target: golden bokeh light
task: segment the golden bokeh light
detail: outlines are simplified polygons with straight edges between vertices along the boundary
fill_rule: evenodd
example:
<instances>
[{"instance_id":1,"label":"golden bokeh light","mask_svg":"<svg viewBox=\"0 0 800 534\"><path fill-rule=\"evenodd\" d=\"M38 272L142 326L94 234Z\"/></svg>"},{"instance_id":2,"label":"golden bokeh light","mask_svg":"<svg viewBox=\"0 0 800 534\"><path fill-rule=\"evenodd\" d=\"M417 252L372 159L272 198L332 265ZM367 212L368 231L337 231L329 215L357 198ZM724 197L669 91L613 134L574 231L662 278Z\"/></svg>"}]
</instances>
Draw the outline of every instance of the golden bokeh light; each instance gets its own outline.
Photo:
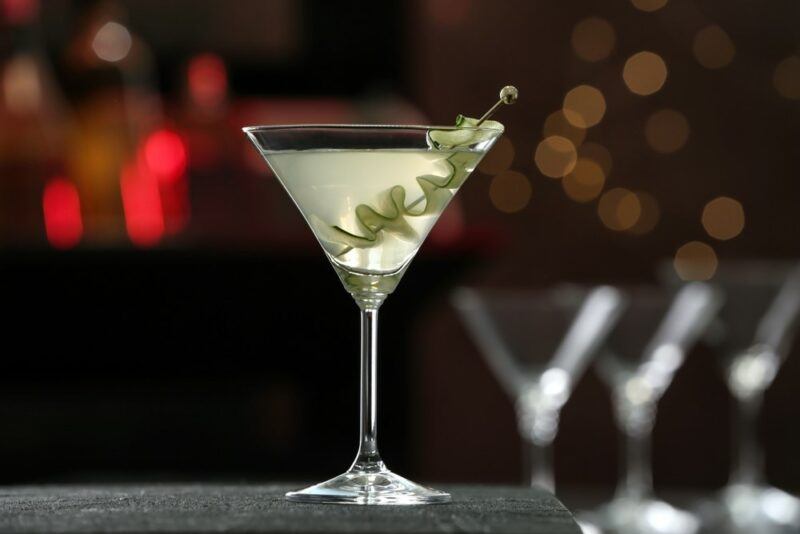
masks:
<instances>
[{"instance_id":1,"label":"golden bokeh light","mask_svg":"<svg viewBox=\"0 0 800 534\"><path fill-rule=\"evenodd\" d=\"M657 152L666 154L675 152L682 148L686 143L689 137L690 129L688 121L684 115L677 111L669 109L662 109L652 114L648 119L645 126L645 135L647 142L652 149Z\"/></svg>"},{"instance_id":2,"label":"golden bokeh light","mask_svg":"<svg viewBox=\"0 0 800 534\"><path fill-rule=\"evenodd\" d=\"M515 150L512 141L506 136L502 136L495 144L492 148L479 164L478 169L484 173L493 175L498 174L510 168L514 158Z\"/></svg>"},{"instance_id":3,"label":"golden bokeh light","mask_svg":"<svg viewBox=\"0 0 800 534\"><path fill-rule=\"evenodd\" d=\"M779 62L776 67L773 76L773 84L778 93L785 98L795 100L800 99L800 57L796 56L791 56Z\"/></svg>"},{"instance_id":4,"label":"golden bokeh light","mask_svg":"<svg viewBox=\"0 0 800 534\"><path fill-rule=\"evenodd\" d=\"M616 37L614 29L609 22L604 19L596 17L589 17L578 22L573 29L571 40L572 47L577 56L586 61L591 62L597 62L605 59L610 55L614 48Z\"/></svg>"},{"instance_id":5,"label":"golden bokeh light","mask_svg":"<svg viewBox=\"0 0 800 534\"><path fill-rule=\"evenodd\" d=\"M492 204L499 210L506 213L515 213L525 208L530 201L532 194L532 187L527 177L522 173L515 171L506 171L493 178L490 185L489 194Z\"/></svg>"},{"instance_id":6,"label":"golden bokeh light","mask_svg":"<svg viewBox=\"0 0 800 534\"><path fill-rule=\"evenodd\" d=\"M573 124L568 120L563 110L559 110L550 114L545 121L543 127L543 137L560 136L569 139L575 147L580 146L583 142L586 136L586 130Z\"/></svg>"},{"instance_id":7,"label":"golden bokeh light","mask_svg":"<svg viewBox=\"0 0 800 534\"><path fill-rule=\"evenodd\" d=\"M631 56L626 62L623 71L623 78L626 85L633 93L644 96L652 94L656 92L662 88L667 78L667 68L665 62L658 54L648 51L642 51Z\"/></svg>"},{"instance_id":8,"label":"golden bokeh light","mask_svg":"<svg viewBox=\"0 0 800 534\"><path fill-rule=\"evenodd\" d=\"M569 198L575 201L584 203L595 199L602 191L605 181L605 175L600 165L591 159L579 158L572 172L566 175L562 181L562 187Z\"/></svg>"},{"instance_id":9,"label":"golden bokeh light","mask_svg":"<svg viewBox=\"0 0 800 534\"><path fill-rule=\"evenodd\" d=\"M723 196L714 199L708 203L704 207L701 219L702 224L707 233L713 238L721 240L728 240L737 236L743 231L745 224L745 214L742 204L738 201L732 198Z\"/></svg>"},{"instance_id":10,"label":"golden bokeh light","mask_svg":"<svg viewBox=\"0 0 800 534\"><path fill-rule=\"evenodd\" d=\"M696 241L691 241L681 246L676 252L673 263L674 268L678 276L685 281L703 281L711 279L714 275L717 269L718 261L716 254L712 247L702 242Z\"/></svg>"},{"instance_id":11,"label":"golden bokeh light","mask_svg":"<svg viewBox=\"0 0 800 534\"><path fill-rule=\"evenodd\" d=\"M607 148L600 144L595 142L588 142L581 145L578 151L578 157L592 160L600 166L606 178L610 175L613 164L613 159Z\"/></svg>"},{"instance_id":12,"label":"golden bokeh light","mask_svg":"<svg viewBox=\"0 0 800 534\"><path fill-rule=\"evenodd\" d=\"M725 67L733 61L735 54L735 46L728 34L719 25L710 25L700 30L695 34L693 42L693 52L696 60L704 67L710 69L719 69Z\"/></svg>"},{"instance_id":13,"label":"golden bokeh light","mask_svg":"<svg viewBox=\"0 0 800 534\"><path fill-rule=\"evenodd\" d=\"M598 214L603 224L608 228L613 230L622 231L631 229L639 220L642 209L640 201L637 195L628 189L622 188L616 188L608 191L601 196L598 205Z\"/></svg>"},{"instance_id":14,"label":"golden bokeh light","mask_svg":"<svg viewBox=\"0 0 800 534\"><path fill-rule=\"evenodd\" d=\"M642 11L651 12L656 11L662 8L667 4L668 0L631 0L631 3L638 9Z\"/></svg>"},{"instance_id":15,"label":"golden bokeh light","mask_svg":"<svg viewBox=\"0 0 800 534\"><path fill-rule=\"evenodd\" d=\"M534 157L535 162L540 171L546 176L553 178L560 178L571 172L574 168L577 160L577 152L573 143L565 137L555 135L547 137L539 143L536 149Z\"/></svg>"},{"instance_id":16,"label":"golden bokeh light","mask_svg":"<svg viewBox=\"0 0 800 534\"><path fill-rule=\"evenodd\" d=\"M587 128L594 126L602 120L606 110L606 104L605 99L601 91L594 87L589 85L581 85L574 88L567 93L563 102L563 111L565 116L570 123L578 127Z\"/></svg>"},{"instance_id":17,"label":"golden bokeh light","mask_svg":"<svg viewBox=\"0 0 800 534\"><path fill-rule=\"evenodd\" d=\"M651 232L657 225L660 219L661 213L660 207L658 202L654 196L645 192L636 192L640 205L641 213L636 223L630 228L630 232L637 235L642 235Z\"/></svg>"}]
</instances>

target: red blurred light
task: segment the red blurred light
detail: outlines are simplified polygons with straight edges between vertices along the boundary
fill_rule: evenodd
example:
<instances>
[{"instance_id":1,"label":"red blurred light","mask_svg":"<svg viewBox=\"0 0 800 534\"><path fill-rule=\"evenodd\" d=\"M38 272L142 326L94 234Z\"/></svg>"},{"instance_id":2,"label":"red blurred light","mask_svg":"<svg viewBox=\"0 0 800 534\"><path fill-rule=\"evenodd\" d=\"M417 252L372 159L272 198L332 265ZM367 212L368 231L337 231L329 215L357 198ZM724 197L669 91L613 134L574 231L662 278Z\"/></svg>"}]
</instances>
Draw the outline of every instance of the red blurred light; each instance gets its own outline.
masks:
<instances>
[{"instance_id":1,"label":"red blurred light","mask_svg":"<svg viewBox=\"0 0 800 534\"><path fill-rule=\"evenodd\" d=\"M8 22L12 24L17 24L29 22L37 16L39 9L39 0L2 0L1 5L3 18Z\"/></svg>"},{"instance_id":2,"label":"red blurred light","mask_svg":"<svg viewBox=\"0 0 800 534\"><path fill-rule=\"evenodd\" d=\"M66 179L58 177L49 180L45 186L43 197L43 209L47 239L53 247L60 249L72 248L79 243L83 233L83 227L80 206L79 194L75 185Z\"/></svg>"},{"instance_id":3,"label":"red blurred light","mask_svg":"<svg viewBox=\"0 0 800 534\"><path fill-rule=\"evenodd\" d=\"M145 247L152 246L158 243L164 234L165 227L158 181L152 174L133 164L125 165L120 179L122 198L127 230L131 241L136 245Z\"/></svg>"},{"instance_id":4,"label":"red blurred light","mask_svg":"<svg viewBox=\"0 0 800 534\"><path fill-rule=\"evenodd\" d=\"M215 54L201 54L190 60L187 71L188 90L193 101L202 107L216 107L223 103L226 97L228 88L228 79L227 70L223 60Z\"/></svg>"},{"instance_id":5,"label":"red blurred light","mask_svg":"<svg viewBox=\"0 0 800 534\"><path fill-rule=\"evenodd\" d=\"M187 152L185 143L181 136L170 130L162 129L154 132L145 139L143 150L143 158L148 170L160 180L166 182L172 182L178 180L185 173L187 165Z\"/></svg>"}]
</instances>

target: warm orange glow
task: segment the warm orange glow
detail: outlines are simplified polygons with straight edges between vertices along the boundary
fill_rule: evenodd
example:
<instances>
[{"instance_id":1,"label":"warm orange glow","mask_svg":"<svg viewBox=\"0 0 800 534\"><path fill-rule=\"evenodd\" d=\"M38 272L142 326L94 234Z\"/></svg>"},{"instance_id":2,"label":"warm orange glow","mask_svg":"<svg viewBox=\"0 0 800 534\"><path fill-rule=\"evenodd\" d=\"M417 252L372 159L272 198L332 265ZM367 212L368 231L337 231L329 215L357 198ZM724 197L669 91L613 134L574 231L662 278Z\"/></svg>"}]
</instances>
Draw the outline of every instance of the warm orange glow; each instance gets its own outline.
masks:
<instances>
[{"instance_id":1,"label":"warm orange glow","mask_svg":"<svg viewBox=\"0 0 800 534\"><path fill-rule=\"evenodd\" d=\"M216 107L223 103L227 95L228 85L228 78L226 66L221 57L215 54L206 53L195 56L189 63L187 70L187 83L189 93L193 101L201 107L210 108Z\"/></svg>"},{"instance_id":2,"label":"warm orange glow","mask_svg":"<svg viewBox=\"0 0 800 534\"><path fill-rule=\"evenodd\" d=\"M672 153L677 151L685 145L689 137L690 129L688 121L684 115L677 111L669 109L663 109L652 114L648 119L645 126L645 135L647 142L654 151L662 153Z\"/></svg>"},{"instance_id":3,"label":"warm orange glow","mask_svg":"<svg viewBox=\"0 0 800 534\"><path fill-rule=\"evenodd\" d=\"M720 26L712 25L704 28L697 32L693 41L693 52L696 59L701 65L709 69L718 69L726 66L733 61L735 54L735 46L727 33Z\"/></svg>"},{"instance_id":4,"label":"warm orange glow","mask_svg":"<svg viewBox=\"0 0 800 534\"><path fill-rule=\"evenodd\" d=\"M549 136L540 142L535 152L534 159L537 166L543 175L553 178L560 178L572 171L574 169L577 159L577 153L574 144L567 138L560 136Z\"/></svg>"},{"instance_id":5,"label":"warm orange glow","mask_svg":"<svg viewBox=\"0 0 800 534\"><path fill-rule=\"evenodd\" d=\"M584 19L577 23L573 29L571 40L572 46L577 56L586 61L593 62L604 60L610 55L614 48L616 37L614 29L609 22L604 19L596 17L590 17Z\"/></svg>"},{"instance_id":6,"label":"warm orange glow","mask_svg":"<svg viewBox=\"0 0 800 534\"><path fill-rule=\"evenodd\" d=\"M586 130L571 123L567 118L561 109L550 114L545 121L543 127L543 136L546 138L552 136L560 136L569 139L575 147L579 146L584 140L586 136Z\"/></svg>"},{"instance_id":7,"label":"warm orange glow","mask_svg":"<svg viewBox=\"0 0 800 534\"><path fill-rule=\"evenodd\" d=\"M608 191L601 196L598 205L598 214L603 224L610 229L620 231L631 229L638 221L641 215L641 205L638 196L630 190L623 188L616 188Z\"/></svg>"},{"instance_id":8,"label":"warm orange glow","mask_svg":"<svg viewBox=\"0 0 800 534\"><path fill-rule=\"evenodd\" d=\"M529 180L524 174L514 171L506 171L494 177L490 185L489 195L492 203L498 210L507 213L512 213L517 212L525 208L531 200L532 190Z\"/></svg>"},{"instance_id":9,"label":"warm orange glow","mask_svg":"<svg viewBox=\"0 0 800 534\"><path fill-rule=\"evenodd\" d=\"M590 159L579 158L572 172L566 175L562 181L562 186L568 197L577 202L588 202L596 198L602 191L605 181L605 176L601 167L594 161Z\"/></svg>"},{"instance_id":10,"label":"warm orange glow","mask_svg":"<svg viewBox=\"0 0 800 534\"><path fill-rule=\"evenodd\" d=\"M776 67L773 76L773 84L778 93L785 98L795 100L800 99L800 57L796 56L790 56L779 63Z\"/></svg>"},{"instance_id":11,"label":"warm orange glow","mask_svg":"<svg viewBox=\"0 0 800 534\"><path fill-rule=\"evenodd\" d=\"M655 11L662 8L667 4L668 0L631 0L631 3L638 9L642 11L651 12Z\"/></svg>"},{"instance_id":12,"label":"warm orange glow","mask_svg":"<svg viewBox=\"0 0 800 534\"><path fill-rule=\"evenodd\" d=\"M58 177L49 180L45 186L43 197L43 210L47 239L54 248L63 249L71 248L78 244L81 239L83 231L79 194L75 185L71 182L63 178Z\"/></svg>"},{"instance_id":13,"label":"warm orange glow","mask_svg":"<svg viewBox=\"0 0 800 534\"><path fill-rule=\"evenodd\" d=\"M567 93L564 99L563 104L564 115L571 124L581 128L586 128L594 126L599 123L602 119L606 110L606 102L601 91L589 85L581 85L574 88Z\"/></svg>"},{"instance_id":14,"label":"warm orange glow","mask_svg":"<svg viewBox=\"0 0 800 534\"><path fill-rule=\"evenodd\" d=\"M163 236L165 229L164 217L159 189L159 185L155 176L134 164L124 166L120 180L121 190L126 226L131 241L138 246L147 247L157 244Z\"/></svg>"},{"instance_id":15,"label":"warm orange glow","mask_svg":"<svg viewBox=\"0 0 800 534\"><path fill-rule=\"evenodd\" d=\"M723 196L715 199L706 204L703 211L701 221L704 228L711 237L721 240L728 240L737 236L743 231L745 224L745 214L742 204L738 201L732 198Z\"/></svg>"},{"instance_id":16,"label":"warm orange glow","mask_svg":"<svg viewBox=\"0 0 800 534\"><path fill-rule=\"evenodd\" d=\"M650 232L656 227L660 219L661 212L658 201L651 194L644 192L636 192L640 204L641 212L640 216L634 226L630 228L630 232L637 235L642 235Z\"/></svg>"},{"instance_id":17,"label":"warm orange glow","mask_svg":"<svg viewBox=\"0 0 800 534\"><path fill-rule=\"evenodd\" d=\"M680 247L676 252L673 264L676 272L681 279L687 281L703 281L711 279L714 275L717 269L718 263L717 257L712 247L704 243L697 241L691 241Z\"/></svg>"},{"instance_id":18,"label":"warm orange glow","mask_svg":"<svg viewBox=\"0 0 800 534\"><path fill-rule=\"evenodd\" d=\"M515 151L513 144L507 136L502 136L495 144L489 152L480 163L478 168L481 172L492 175L501 173L509 168L513 162Z\"/></svg>"},{"instance_id":19,"label":"warm orange glow","mask_svg":"<svg viewBox=\"0 0 800 534\"><path fill-rule=\"evenodd\" d=\"M626 85L633 93L644 96L652 94L660 90L666 81L667 75L667 68L663 59L657 54L647 51L642 51L632 56L626 61L623 72L623 78Z\"/></svg>"},{"instance_id":20,"label":"warm orange glow","mask_svg":"<svg viewBox=\"0 0 800 534\"><path fill-rule=\"evenodd\" d=\"M587 142L580 146L578 150L578 155L580 158L584 158L592 160L600 166L606 178L610 175L613 165L613 159L607 148L600 144L595 142Z\"/></svg>"},{"instance_id":21,"label":"warm orange glow","mask_svg":"<svg viewBox=\"0 0 800 534\"><path fill-rule=\"evenodd\" d=\"M148 170L162 182L172 182L177 180L185 173L187 165L187 153L185 144L181 136L170 130L163 129L152 133L146 138L143 148L143 158Z\"/></svg>"}]
</instances>

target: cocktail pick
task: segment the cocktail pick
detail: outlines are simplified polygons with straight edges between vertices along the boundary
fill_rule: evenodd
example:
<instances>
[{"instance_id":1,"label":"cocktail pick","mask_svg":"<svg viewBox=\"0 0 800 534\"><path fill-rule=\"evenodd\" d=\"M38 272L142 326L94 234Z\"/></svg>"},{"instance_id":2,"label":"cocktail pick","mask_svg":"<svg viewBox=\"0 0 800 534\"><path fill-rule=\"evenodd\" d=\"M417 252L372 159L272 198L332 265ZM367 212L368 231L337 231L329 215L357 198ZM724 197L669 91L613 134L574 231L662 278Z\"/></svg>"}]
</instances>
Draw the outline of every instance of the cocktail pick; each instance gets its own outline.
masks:
<instances>
[{"instance_id":1,"label":"cocktail pick","mask_svg":"<svg viewBox=\"0 0 800 534\"><path fill-rule=\"evenodd\" d=\"M517 101L518 95L518 89L513 86L509 85L502 88L499 94L499 99L477 122L476 126L480 126L483 122L492 116L501 105L512 105Z\"/></svg>"}]
</instances>

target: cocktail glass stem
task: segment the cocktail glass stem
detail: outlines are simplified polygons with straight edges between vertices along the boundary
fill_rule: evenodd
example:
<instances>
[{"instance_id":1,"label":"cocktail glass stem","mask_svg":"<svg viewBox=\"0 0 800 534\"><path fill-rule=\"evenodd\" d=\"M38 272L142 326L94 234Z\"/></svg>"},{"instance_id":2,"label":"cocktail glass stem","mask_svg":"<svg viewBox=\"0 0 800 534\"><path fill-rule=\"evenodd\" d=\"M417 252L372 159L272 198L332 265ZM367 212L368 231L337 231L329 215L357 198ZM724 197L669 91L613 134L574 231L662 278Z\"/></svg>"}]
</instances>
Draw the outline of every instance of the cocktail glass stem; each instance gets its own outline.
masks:
<instances>
[{"instance_id":1,"label":"cocktail glass stem","mask_svg":"<svg viewBox=\"0 0 800 534\"><path fill-rule=\"evenodd\" d=\"M377 354L378 332L378 310L381 303L368 303L358 301L361 311L360 386L360 417L359 446L358 453L350 471L379 472L385 469L378 450L377 441Z\"/></svg>"},{"instance_id":2,"label":"cocktail glass stem","mask_svg":"<svg viewBox=\"0 0 800 534\"><path fill-rule=\"evenodd\" d=\"M552 444L558 430L559 410L551 407L532 406L522 400L517 406L518 423L519 431L524 440L526 461L525 477L531 485L536 485L552 492L555 490L554 473L552 459Z\"/></svg>"},{"instance_id":3,"label":"cocktail glass stem","mask_svg":"<svg viewBox=\"0 0 800 534\"><path fill-rule=\"evenodd\" d=\"M555 492L555 485L553 469L552 443L539 444L527 439L525 441L527 455L526 470L526 477L531 486L537 486L545 489L551 492Z\"/></svg>"},{"instance_id":4,"label":"cocktail glass stem","mask_svg":"<svg viewBox=\"0 0 800 534\"><path fill-rule=\"evenodd\" d=\"M651 456L650 458L651 436L655 415L655 403L650 401L640 403L624 402L618 402L617 409L617 416L624 440L624 446L622 452L620 481L617 490L617 496L626 499L636 501L642 501L651 497L653 493Z\"/></svg>"},{"instance_id":5,"label":"cocktail glass stem","mask_svg":"<svg viewBox=\"0 0 800 534\"><path fill-rule=\"evenodd\" d=\"M732 480L733 484L757 485L762 482L763 470L763 456L758 439L757 424L763 397L762 392L756 392L744 397L739 397L734 407L734 438L737 448L736 464L732 474Z\"/></svg>"}]
</instances>

